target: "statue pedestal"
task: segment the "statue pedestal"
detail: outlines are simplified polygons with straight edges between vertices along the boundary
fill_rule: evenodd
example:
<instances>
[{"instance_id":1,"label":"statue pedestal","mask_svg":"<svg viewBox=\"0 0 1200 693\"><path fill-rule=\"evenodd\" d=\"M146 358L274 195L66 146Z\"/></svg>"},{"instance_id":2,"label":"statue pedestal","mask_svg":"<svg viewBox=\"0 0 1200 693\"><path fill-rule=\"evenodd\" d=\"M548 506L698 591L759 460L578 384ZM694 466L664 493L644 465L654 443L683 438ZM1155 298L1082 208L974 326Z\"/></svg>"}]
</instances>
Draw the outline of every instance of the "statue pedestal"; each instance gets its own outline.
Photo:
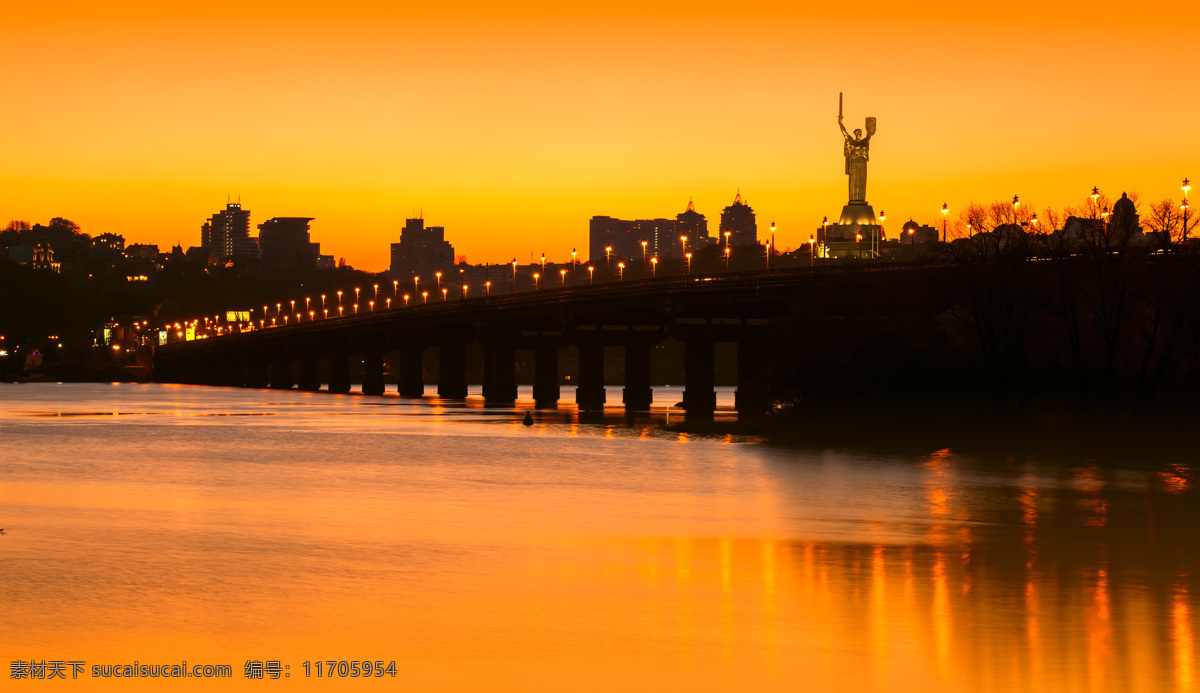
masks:
<instances>
[{"instance_id":1,"label":"statue pedestal","mask_svg":"<svg viewBox=\"0 0 1200 693\"><path fill-rule=\"evenodd\" d=\"M852 202L844 206L838 223L843 226L862 225L878 225L872 206L865 202Z\"/></svg>"}]
</instances>

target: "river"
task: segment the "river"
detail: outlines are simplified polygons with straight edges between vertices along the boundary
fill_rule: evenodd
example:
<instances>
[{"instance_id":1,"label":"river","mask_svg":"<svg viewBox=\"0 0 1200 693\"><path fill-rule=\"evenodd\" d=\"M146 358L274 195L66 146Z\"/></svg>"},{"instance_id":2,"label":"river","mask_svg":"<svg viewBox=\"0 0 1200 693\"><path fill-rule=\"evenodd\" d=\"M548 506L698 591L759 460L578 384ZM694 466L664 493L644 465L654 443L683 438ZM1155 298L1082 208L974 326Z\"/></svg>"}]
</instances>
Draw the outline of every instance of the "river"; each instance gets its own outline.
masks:
<instances>
[{"instance_id":1,"label":"river","mask_svg":"<svg viewBox=\"0 0 1200 693\"><path fill-rule=\"evenodd\" d=\"M529 389L515 411L422 399L148 384L38 384L0 384L0 655L14 673L18 662L85 662L71 689L160 690L348 688L429 691L673 690L720 691L1196 691L1200 541L1194 453L1112 461L930 450L918 454L784 448L747 436L686 434L669 425L661 408L679 400L678 388L656 391L657 416L630 423L618 416L581 424L571 403L522 425ZM226 681L94 678L92 666L182 662L232 666ZM368 680L337 676L338 663L366 660L396 667ZM245 678L247 662L279 662L279 681L269 683ZM732 405L732 392L721 390L719 404Z\"/></svg>"}]
</instances>

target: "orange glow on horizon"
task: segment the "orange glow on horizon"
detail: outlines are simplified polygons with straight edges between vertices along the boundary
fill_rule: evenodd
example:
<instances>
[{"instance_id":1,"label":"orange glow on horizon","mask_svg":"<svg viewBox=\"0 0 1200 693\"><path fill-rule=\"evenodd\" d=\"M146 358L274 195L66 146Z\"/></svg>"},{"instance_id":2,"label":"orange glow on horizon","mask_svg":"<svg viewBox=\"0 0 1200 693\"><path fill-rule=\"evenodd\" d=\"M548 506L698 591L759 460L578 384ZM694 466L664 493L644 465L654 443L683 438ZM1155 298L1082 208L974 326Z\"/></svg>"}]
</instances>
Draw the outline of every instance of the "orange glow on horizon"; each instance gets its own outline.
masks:
<instances>
[{"instance_id":1,"label":"orange glow on horizon","mask_svg":"<svg viewBox=\"0 0 1200 693\"><path fill-rule=\"evenodd\" d=\"M305 0L297 3L209 3L171 8L140 1L99 6L74 2L6 8L7 57L2 82L15 104L0 116L9 164L0 176L5 195L0 222L70 217L88 234L121 233L128 243L199 245L200 225L232 195L240 195L255 225L273 216L313 216L312 239L359 269L382 271L405 219L423 213L470 262L496 262L544 250L549 261L565 262L573 246L586 248L587 220L597 214L629 218L674 217L692 196L716 237L720 213L739 188L759 215L761 238L771 218L779 222L781 247L795 247L847 201L835 102L844 91L847 128L878 116L879 132L872 141L868 199L877 208L908 210L918 221L934 222L944 202L957 209L1013 194L1057 208L1080 204L1095 183L1107 191L1139 191L1146 202L1175 197L1200 141L1187 119L1200 100L1184 80L1189 42L1163 39L1160 24L1200 25L1194 5L1020 2L1002 9L935 2L909 8L874 1L853 9L755 2L734 11L716 2L614 3L577 9L542 3L421 7L367 2L335 7Z\"/></svg>"}]
</instances>

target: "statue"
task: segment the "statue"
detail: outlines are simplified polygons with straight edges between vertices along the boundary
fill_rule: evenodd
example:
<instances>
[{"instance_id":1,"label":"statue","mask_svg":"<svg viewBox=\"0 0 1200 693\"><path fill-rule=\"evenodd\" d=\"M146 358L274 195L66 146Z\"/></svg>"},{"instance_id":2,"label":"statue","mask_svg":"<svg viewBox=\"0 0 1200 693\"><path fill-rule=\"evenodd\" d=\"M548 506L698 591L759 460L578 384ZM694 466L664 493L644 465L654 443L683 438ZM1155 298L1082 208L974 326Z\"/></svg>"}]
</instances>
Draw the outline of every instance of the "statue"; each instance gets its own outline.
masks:
<instances>
[{"instance_id":1,"label":"statue","mask_svg":"<svg viewBox=\"0 0 1200 693\"><path fill-rule=\"evenodd\" d=\"M842 96L840 92L839 97L839 110L838 123L844 137L845 174L849 176L849 205L866 205L866 193L867 163L869 159L869 142L876 130L876 120L873 116L866 118L866 137L861 129L855 129L853 135L849 134L843 124L842 103Z\"/></svg>"}]
</instances>

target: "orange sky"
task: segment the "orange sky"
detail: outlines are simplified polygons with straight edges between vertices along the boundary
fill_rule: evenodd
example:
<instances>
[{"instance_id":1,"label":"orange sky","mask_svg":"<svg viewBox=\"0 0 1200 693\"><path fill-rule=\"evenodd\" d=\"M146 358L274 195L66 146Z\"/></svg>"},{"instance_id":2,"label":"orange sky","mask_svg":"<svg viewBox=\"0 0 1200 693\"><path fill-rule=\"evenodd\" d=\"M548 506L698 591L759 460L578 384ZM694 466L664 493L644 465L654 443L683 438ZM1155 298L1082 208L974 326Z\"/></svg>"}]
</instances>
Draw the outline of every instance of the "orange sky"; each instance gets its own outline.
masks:
<instances>
[{"instance_id":1,"label":"orange sky","mask_svg":"<svg viewBox=\"0 0 1200 693\"><path fill-rule=\"evenodd\" d=\"M957 211L969 202L1012 198L1041 207L1079 203L1095 184L1111 195L1137 190L1146 201L1178 196L1181 178L1199 176L1200 136L1188 117L1200 104L1190 71L1200 18L1194 5L1150 1L1125 9L1113 2L1012 3L979 9L960 3L831 3L815 10L792 3L605 3L567 10L558 3L459 3L426 10L392 3L222 2L180 9L147 2L30 4L6 9L0 128L0 218L46 222L51 216L68 216L90 233L119 232L130 242L199 245L199 225L232 195L241 195L255 225L272 216L313 216L313 241L362 270L382 271L405 218L423 212L472 263L545 253L554 260L586 247L587 221L594 213L629 218L674 216L692 196L715 233L719 213L739 188L759 214L760 228L777 221L780 246L797 245L825 215L836 217L847 196L836 113L838 91L845 91L848 128L876 115L867 199L893 219L935 220L943 201Z\"/></svg>"}]
</instances>

